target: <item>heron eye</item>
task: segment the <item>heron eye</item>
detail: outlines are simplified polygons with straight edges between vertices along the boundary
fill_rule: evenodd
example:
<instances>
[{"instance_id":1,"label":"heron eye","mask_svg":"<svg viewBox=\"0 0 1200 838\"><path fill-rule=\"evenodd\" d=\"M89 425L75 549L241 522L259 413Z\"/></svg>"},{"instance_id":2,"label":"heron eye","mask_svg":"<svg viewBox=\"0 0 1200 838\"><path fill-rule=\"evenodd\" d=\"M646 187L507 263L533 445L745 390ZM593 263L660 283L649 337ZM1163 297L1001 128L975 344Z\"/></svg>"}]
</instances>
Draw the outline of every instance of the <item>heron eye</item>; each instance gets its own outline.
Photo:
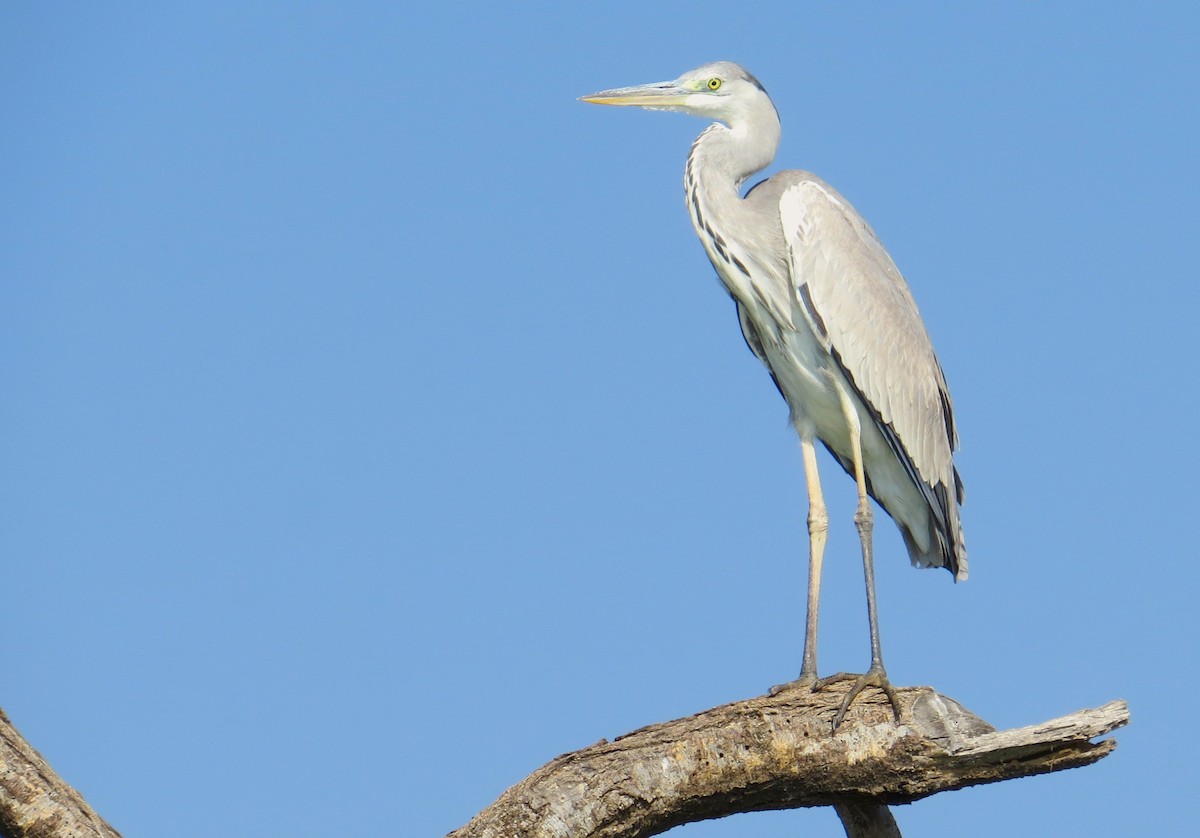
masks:
<instances>
[{"instance_id":1,"label":"heron eye","mask_svg":"<svg viewBox=\"0 0 1200 838\"><path fill-rule=\"evenodd\" d=\"M708 80L707 86L710 90L715 91L719 89L722 84L722 80L717 77L713 77Z\"/></svg>"}]
</instances>

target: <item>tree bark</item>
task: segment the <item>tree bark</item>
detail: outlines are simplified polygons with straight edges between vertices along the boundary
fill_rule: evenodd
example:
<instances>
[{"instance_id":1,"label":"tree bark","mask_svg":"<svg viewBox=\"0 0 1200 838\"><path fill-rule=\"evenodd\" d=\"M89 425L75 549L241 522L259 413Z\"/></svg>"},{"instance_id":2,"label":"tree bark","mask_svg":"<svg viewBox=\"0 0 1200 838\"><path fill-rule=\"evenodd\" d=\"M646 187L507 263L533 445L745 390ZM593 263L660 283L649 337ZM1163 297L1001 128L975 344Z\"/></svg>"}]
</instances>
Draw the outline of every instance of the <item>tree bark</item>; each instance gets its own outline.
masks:
<instances>
[{"instance_id":1,"label":"tree bark","mask_svg":"<svg viewBox=\"0 0 1200 838\"><path fill-rule=\"evenodd\" d=\"M95 813L83 798L54 772L38 752L25 741L4 712L0 709L0 835L9 838L120 838L120 834Z\"/></svg>"},{"instance_id":2,"label":"tree bark","mask_svg":"<svg viewBox=\"0 0 1200 838\"><path fill-rule=\"evenodd\" d=\"M848 838L902 838L897 823L886 805L867 800L847 800L833 804L842 823Z\"/></svg>"},{"instance_id":3,"label":"tree bark","mask_svg":"<svg viewBox=\"0 0 1200 838\"><path fill-rule=\"evenodd\" d=\"M749 811L834 805L850 838L898 838L900 833L886 805L909 802L942 791L1087 765L1109 754L1116 746L1115 739L1091 740L1129 722L1129 711L1122 700L1032 726L998 732L953 701L925 687L900 689L904 723L895 725L889 705L871 693L858 698L836 733L829 728L843 693L837 688L815 693L800 688L718 707L686 718L650 726L557 758L504 793L496 802L449 836L456 838L646 838L683 823ZM61 780L0 711L0 833L8 838L121 838L73 789Z\"/></svg>"},{"instance_id":4,"label":"tree bark","mask_svg":"<svg viewBox=\"0 0 1200 838\"><path fill-rule=\"evenodd\" d=\"M1091 740L1129 722L1129 712L1123 700L1036 725L999 732L954 701L924 687L899 689L904 722L896 726L888 703L875 690L858 697L836 733L830 725L844 692L838 687L815 693L802 688L722 706L685 718L652 726L560 756L513 787L448 838L645 838L684 823L744 812L826 805L835 805L850 838L882 838L900 835L886 805L911 802L938 792L1087 765L1101 759L1116 747L1115 739Z\"/></svg>"}]
</instances>

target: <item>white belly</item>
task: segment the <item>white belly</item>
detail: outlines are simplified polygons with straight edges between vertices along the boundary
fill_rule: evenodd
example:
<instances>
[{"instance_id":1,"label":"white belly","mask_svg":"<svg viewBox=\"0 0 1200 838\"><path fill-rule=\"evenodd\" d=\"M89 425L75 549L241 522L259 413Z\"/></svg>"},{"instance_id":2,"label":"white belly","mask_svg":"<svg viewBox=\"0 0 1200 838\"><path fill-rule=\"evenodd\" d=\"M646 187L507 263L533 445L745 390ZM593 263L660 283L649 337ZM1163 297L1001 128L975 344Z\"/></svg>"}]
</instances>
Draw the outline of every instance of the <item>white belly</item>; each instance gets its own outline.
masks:
<instances>
[{"instance_id":1,"label":"white belly","mask_svg":"<svg viewBox=\"0 0 1200 838\"><path fill-rule=\"evenodd\" d=\"M838 390L843 387L857 415L865 471L876 499L896 522L907 530L922 551L929 549L929 512L925 496L914 484L904 464L899 460L877 425L875 415L860 399L854 386L811 332L801 323L781 336L782 344L766 340L764 347L770 365L789 405L793 423L802 436L819 439L848 464L853 462L850 431Z\"/></svg>"}]
</instances>

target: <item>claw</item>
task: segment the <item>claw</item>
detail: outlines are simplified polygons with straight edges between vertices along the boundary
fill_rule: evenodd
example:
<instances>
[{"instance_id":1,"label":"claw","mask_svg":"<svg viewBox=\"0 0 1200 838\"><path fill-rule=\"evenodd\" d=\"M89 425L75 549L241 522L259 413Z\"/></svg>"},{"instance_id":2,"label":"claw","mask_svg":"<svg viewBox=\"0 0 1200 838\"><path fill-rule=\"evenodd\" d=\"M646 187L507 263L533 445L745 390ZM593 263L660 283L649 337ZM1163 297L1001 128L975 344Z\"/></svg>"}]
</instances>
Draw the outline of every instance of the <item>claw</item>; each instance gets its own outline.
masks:
<instances>
[{"instance_id":1,"label":"claw","mask_svg":"<svg viewBox=\"0 0 1200 838\"><path fill-rule=\"evenodd\" d=\"M868 686L873 686L882 690L888 699L897 723L901 722L901 710L898 697L881 665L873 665L865 674L858 676L842 673L820 680L813 689L821 689L832 683L845 680L854 679L854 683L847 692L832 723L831 731L835 732L840 725L852 701Z\"/></svg>"},{"instance_id":2,"label":"claw","mask_svg":"<svg viewBox=\"0 0 1200 838\"><path fill-rule=\"evenodd\" d=\"M815 675L810 673L807 674L802 672L798 678L792 681L772 686L768 692L768 696L775 696L787 690L801 688L805 688L815 691L819 688L819 682Z\"/></svg>"}]
</instances>

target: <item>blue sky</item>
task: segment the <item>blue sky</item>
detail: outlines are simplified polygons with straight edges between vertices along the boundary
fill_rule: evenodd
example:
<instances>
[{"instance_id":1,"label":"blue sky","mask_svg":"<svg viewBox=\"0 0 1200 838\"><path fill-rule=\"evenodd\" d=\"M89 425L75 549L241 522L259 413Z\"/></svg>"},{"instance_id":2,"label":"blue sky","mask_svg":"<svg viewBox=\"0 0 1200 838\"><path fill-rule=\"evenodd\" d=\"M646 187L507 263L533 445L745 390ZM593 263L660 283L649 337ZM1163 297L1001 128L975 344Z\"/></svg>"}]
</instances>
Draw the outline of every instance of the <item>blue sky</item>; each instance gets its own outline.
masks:
<instances>
[{"instance_id":1,"label":"blue sky","mask_svg":"<svg viewBox=\"0 0 1200 838\"><path fill-rule=\"evenodd\" d=\"M877 564L884 652L896 684L932 684L1000 727L1029 724L1122 696L1135 714L1114 756L1088 769L939 796L896 812L911 834L1040 835L1186 832L1187 760L1175 720L1196 685L1195 437L1198 19L1189 4L961 4L876 6L692 2L581 4L216 4L6 5L0 13L5 112L0 304L0 543L5 579L0 705L48 760L126 835L211 836L214 793L224 822L252 835L444 835L552 756L637 727L758 694L799 671L805 556L803 469L781 400L739 336L733 310L693 237L682 202L682 164L701 122L678 115L586 107L575 98L599 88L666 79L712 59L743 62L773 94L785 127L777 166L812 169L837 187L869 219L909 279L951 384L961 431L971 580L910 568L893 525L880 517ZM822 671L862 669L869 658L850 480L823 458L831 517L820 653ZM829 810L752 815L682 828L671 835L840 834Z\"/></svg>"}]
</instances>

